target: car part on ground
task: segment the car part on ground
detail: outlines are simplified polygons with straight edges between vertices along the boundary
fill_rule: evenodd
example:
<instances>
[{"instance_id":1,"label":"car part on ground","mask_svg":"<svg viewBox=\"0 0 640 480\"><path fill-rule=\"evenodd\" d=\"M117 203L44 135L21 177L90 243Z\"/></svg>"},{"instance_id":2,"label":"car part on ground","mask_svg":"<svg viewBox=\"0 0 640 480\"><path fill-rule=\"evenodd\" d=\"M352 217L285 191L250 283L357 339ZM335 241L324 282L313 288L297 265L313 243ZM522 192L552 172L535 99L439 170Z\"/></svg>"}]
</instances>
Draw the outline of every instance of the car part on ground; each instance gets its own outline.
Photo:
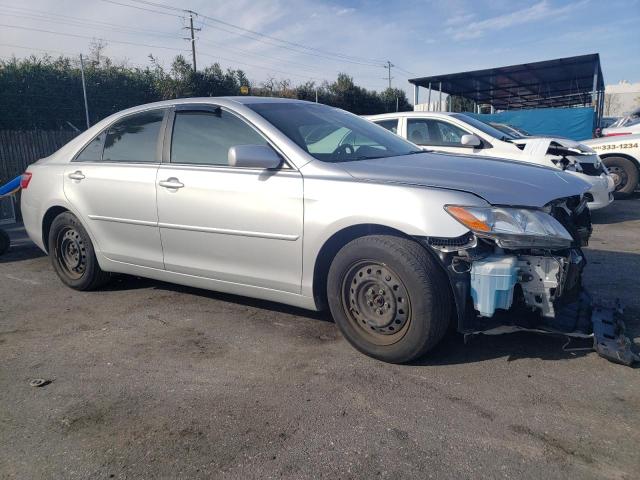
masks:
<instances>
[{"instance_id":1,"label":"car part on ground","mask_svg":"<svg viewBox=\"0 0 640 480\"><path fill-rule=\"evenodd\" d=\"M407 362L422 356L441 340L453 317L461 334L511 324L586 334L591 317L582 303L581 273L585 263L581 250L592 234L586 194L591 185L567 171L495 159L480 161L468 156L427 153L395 135L347 112L308 102L281 99L241 97L174 100L130 109L103 120L48 158L33 164L23 177L22 211L27 234L50 255L56 273L66 285L79 290L93 290L108 281L111 273L123 273L319 310L328 304L339 328L355 347L373 357L392 362Z\"/></svg>"},{"instance_id":2,"label":"car part on ground","mask_svg":"<svg viewBox=\"0 0 640 480\"><path fill-rule=\"evenodd\" d=\"M640 133L626 136L615 136L603 137L585 141L588 146L597 151L603 162L609 171L614 181L615 195L620 198L625 198L632 194L639 187L640 171Z\"/></svg>"},{"instance_id":3,"label":"car part on ground","mask_svg":"<svg viewBox=\"0 0 640 480\"><path fill-rule=\"evenodd\" d=\"M365 117L370 120L425 149L481 157L500 158L546 166L568 172L588 182L591 186L589 193L589 208L593 210L605 207L613 201L614 183L596 153L587 146L566 138L546 137L524 135L503 127L499 128L467 115L459 113L433 112L398 112ZM472 142L468 137L475 137Z\"/></svg>"}]
</instances>

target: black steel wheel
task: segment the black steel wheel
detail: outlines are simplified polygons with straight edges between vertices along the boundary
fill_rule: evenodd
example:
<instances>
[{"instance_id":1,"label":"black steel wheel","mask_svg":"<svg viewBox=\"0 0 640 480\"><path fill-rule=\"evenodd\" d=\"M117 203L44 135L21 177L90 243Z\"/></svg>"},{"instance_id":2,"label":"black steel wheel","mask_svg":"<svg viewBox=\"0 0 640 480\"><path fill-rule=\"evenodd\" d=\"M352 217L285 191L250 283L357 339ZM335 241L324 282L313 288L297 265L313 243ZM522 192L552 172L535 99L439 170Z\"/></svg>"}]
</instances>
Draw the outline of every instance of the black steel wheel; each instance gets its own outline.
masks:
<instances>
[{"instance_id":1,"label":"black steel wheel","mask_svg":"<svg viewBox=\"0 0 640 480\"><path fill-rule=\"evenodd\" d=\"M452 300L448 280L445 273L423 246L409 239L390 235L371 235L358 238L348 243L337 253L330 266L327 282L328 303L333 317L344 336L355 348L368 355L381 360L396 363L408 362L422 356L439 342L446 333L451 314Z\"/></svg>"},{"instance_id":2,"label":"black steel wheel","mask_svg":"<svg viewBox=\"0 0 640 480\"><path fill-rule=\"evenodd\" d=\"M101 270L95 255L94 247L88 234L85 229L75 216L68 211L57 216L52 223L48 240L48 248L53 267L60 279L67 285L78 290L92 290L100 287L110 279L110 274Z\"/></svg>"},{"instance_id":3,"label":"black steel wheel","mask_svg":"<svg viewBox=\"0 0 640 480\"><path fill-rule=\"evenodd\" d=\"M625 198L632 194L638 185L639 177L638 169L634 163L627 158L621 157L606 157L603 161L614 180L615 186L615 195L619 198Z\"/></svg>"},{"instance_id":4,"label":"black steel wheel","mask_svg":"<svg viewBox=\"0 0 640 480\"><path fill-rule=\"evenodd\" d=\"M389 345L400 340L408 328L411 311L408 291L401 279L387 266L372 260L366 260L355 263L348 271L344 278L342 299L343 307L349 321L357 328L362 330L365 335L370 336L370 341L379 345Z\"/></svg>"},{"instance_id":5,"label":"black steel wheel","mask_svg":"<svg viewBox=\"0 0 640 480\"><path fill-rule=\"evenodd\" d=\"M66 225L59 229L57 235L54 253L57 257L56 260L67 276L72 279L80 279L86 271L87 261L87 249L84 240L76 228L72 226Z\"/></svg>"}]
</instances>

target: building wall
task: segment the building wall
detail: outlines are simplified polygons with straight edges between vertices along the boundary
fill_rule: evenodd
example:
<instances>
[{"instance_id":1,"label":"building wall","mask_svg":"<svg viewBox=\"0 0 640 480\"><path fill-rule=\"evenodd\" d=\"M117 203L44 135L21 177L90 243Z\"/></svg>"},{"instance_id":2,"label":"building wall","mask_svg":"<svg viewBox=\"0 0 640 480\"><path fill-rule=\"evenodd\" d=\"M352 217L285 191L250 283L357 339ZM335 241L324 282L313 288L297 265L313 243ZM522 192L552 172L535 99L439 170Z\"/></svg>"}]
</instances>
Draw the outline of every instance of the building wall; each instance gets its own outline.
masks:
<instances>
[{"instance_id":1,"label":"building wall","mask_svg":"<svg viewBox=\"0 0 640 480\"><path fill-rule=\"evenodd\" d=\"M622 80L619 84L605 85L605 95L604 116L621 116L637 108L640 108L640 82L632 83Z\"/></svg>"}]
</instances>

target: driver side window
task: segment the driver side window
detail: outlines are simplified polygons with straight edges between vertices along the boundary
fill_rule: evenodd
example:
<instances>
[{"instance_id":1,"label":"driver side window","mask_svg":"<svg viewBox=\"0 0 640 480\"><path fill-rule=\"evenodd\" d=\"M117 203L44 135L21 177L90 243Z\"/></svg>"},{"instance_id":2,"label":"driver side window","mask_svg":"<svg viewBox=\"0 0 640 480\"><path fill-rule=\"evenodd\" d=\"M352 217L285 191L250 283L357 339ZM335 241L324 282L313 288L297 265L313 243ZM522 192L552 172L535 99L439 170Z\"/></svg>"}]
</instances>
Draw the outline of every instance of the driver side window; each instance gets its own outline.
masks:
<instances>
[{"instance_id":1,"label":"driver side window","mask_svg":"<svg viewBox=\"0 0 640 480\"><path fill-rule=\"evenodd\" d=\"M407 132L408 140L419 145L438 146L461 146L461 140L462 136L470 133L448 122L434 119L420 119L412 118L407 120Z\"/></svg>"}]
</instances>

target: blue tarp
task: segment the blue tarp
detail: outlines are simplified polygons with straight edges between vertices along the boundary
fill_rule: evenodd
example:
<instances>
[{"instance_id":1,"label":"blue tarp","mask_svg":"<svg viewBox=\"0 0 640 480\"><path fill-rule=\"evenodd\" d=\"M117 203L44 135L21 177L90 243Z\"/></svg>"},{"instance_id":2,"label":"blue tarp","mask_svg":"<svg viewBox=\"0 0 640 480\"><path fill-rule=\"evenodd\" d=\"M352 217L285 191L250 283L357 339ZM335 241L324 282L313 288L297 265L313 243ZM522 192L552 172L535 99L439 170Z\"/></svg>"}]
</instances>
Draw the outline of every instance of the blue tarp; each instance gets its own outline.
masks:
<instances>
[{"instance_id":1,"label":"blue tarp","mask_svg":"<svg viewBox=\"0 0 640 480\"><path fill-rule=\"evenodd\" d=\"M495 122L508 124L521 128L534 135L553 136L564 137L578 141L592 138L594 121L594 110L590 107L583 107L579 108L554 108L511 110L493 114L481 114L467 113L485 122Z\"/></svg>"}]
</instances>

